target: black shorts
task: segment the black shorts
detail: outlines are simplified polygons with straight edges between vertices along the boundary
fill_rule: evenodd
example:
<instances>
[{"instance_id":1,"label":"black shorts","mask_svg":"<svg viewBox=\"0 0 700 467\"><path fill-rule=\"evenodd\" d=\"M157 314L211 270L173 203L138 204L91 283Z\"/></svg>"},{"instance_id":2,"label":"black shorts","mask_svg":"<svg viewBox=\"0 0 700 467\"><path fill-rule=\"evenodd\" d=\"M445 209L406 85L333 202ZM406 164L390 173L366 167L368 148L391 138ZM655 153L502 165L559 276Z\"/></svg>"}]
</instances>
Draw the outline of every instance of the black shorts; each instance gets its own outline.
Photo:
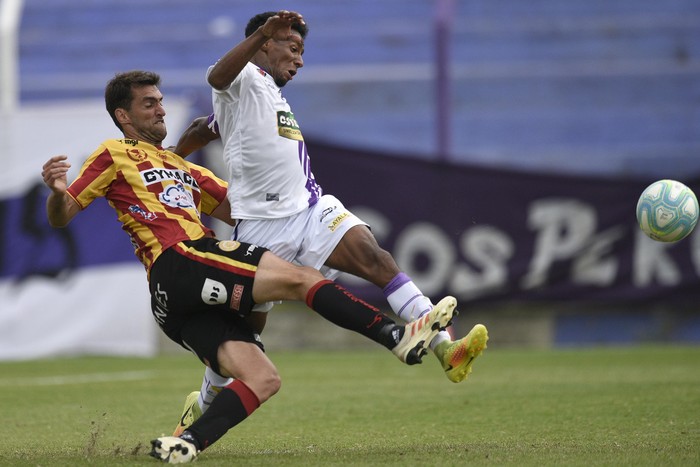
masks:
<instances>
[{"instance_id":1,"label":"black shorts","mask_svg":"<svg viewBox=\"0 0 700 467\"><path fill-rule=\"evenodd\" d=\"M264 350L258 334L254 333L245 320L253 307L252 288L257 266L262 255L267 249L253 245L232 241L222 241L212 238L203 238L198 240L181 242L163 251L151 268L149 285L151 296L151 306L154 317L159 326L170 339L196 354L201 361L218 373L217 351L221 343L230 340L254 343Z\"/></svg>"}]
</instances>

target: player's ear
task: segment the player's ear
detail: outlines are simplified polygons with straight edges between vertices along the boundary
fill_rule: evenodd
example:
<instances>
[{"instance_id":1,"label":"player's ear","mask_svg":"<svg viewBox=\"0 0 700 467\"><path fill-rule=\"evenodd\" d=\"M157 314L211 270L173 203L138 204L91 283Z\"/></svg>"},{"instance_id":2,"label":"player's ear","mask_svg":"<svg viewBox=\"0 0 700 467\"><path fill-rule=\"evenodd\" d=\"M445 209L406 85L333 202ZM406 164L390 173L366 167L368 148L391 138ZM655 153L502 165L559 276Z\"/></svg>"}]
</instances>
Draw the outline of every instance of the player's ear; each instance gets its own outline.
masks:
<instances>
[{"instance_id":1,"label":"player's ear","mask_svg":"<svg viewBox=\"0 0 700 467\"><path fill-rule=\"evenodd\" d=\"M118 122L122 125L127 124L125 123L130 123L130 119L128 114L126 110L122 108L117 108L115 111L115 116Z\"/></svg>"}]
</instances>

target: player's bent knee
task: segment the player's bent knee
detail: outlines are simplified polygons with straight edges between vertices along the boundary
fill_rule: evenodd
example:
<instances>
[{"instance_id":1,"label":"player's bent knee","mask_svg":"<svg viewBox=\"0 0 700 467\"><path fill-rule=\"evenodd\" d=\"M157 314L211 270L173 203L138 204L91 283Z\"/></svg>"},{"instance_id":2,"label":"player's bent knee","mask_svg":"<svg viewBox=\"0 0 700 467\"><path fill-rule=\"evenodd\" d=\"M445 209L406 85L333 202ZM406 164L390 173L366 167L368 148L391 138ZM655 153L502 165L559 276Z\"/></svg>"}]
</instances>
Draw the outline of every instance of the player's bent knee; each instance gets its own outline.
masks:
<instances>
[{"instance_id":1,"label":"player's bent knee","mask_svg":"<svg viewBox=\"0 0 700 467\"><path fill-rule=\"evenodd\" d=\"M277 393L281 388L281 376L276 372L269 376L266 386L268 389L268 399Z\"/></svg>"},{"instance_id":2,"label":"player's bent knee","mask_svg":"<svg viewBox=\"0 0 700 467\"><path fill-rule=\"evenodd\" d=\"M285 276L285 281L286 285L294 289L302 295L302 299L308 289L320 281L326 279L318 270L308 266L290 265L293 269L288 272Z\"/></svg>"},{"instance_id":3,"label":"player's bent knee","mask_svg":"<svg viewBox=\"0 0 700 467\"><path fill-rule=\"evenodd\" d=\"M253 377L245 379L244 381L249 388L253 391L258 398L261 404L276 394L281 389L281 376L275 371L265 371L259 373Z\"/></svg>"},{"instance_id":4,"label":"player's bent knee","mask_svg":"<svg viewBox=\"0 0 700 467\"><path fill-rule=\"evenodd\" d=\"M302 286L309 285L314 285L319 281L324 279L324 276L318 270L311 267L305 266L297 266L297 270L298 274L297 277L299 281L298 285Z\"/></svg>"}]
</instances>

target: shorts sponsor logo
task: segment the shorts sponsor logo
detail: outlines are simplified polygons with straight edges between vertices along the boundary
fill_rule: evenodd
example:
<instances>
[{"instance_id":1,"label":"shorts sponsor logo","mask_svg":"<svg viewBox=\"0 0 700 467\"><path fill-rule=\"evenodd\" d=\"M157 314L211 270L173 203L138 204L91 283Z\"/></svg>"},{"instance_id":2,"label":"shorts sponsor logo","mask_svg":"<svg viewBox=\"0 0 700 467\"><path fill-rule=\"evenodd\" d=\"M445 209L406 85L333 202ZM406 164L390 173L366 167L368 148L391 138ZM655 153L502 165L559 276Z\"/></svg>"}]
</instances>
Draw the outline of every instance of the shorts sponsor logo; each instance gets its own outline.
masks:
<instances>
[{"instance_id":1,"label":"shorts sponsor logo","mask_svg":"<svg viewBox=\"0 0 700 467\"><path fill-rule=\"evenodd\" d=\"M239 284L234 285L234 286L230 304L230 308L236 311L240 311L240 306L242 297L244 290L244 286Z\"/></svg>"},{"instance_id":2,"label":"shorts sponsor logo","mask_svg":"<svg viewBox=\"0 0 700 467\"><path fill-rule=\"evenodd\" d=\"M227 303L227 299L228 297L226 288L221 282L208 278L204 282L201 293L201 297L203 302L210 305L218 305Z\"/></svg>"},{"instance_id":3,"label":"shorts sponsor logo","mask_svg":"<svg viewBox=\"0 0 700 467\"><path fill-rule=\"evenodd\" d=\"M331 232L334 232L338 227L345 219L349 217L349 213L348 212L344 212L333 219L333 221L327 226Z\"/></svg>"},{"instance_id":4,"label":"shorts sponsor logo","mask_svg":"<svg viewBox=\"0 0 700 467\"><path fill-rule=\"evenodd\" d=\"M325 221L326 217L333 213L337 207L335 206L331 207L330 207L323 210L320 216L320 221L321 223Z\"/></svg>"},{"instance_id":5,"label":"shorts sponsor logo","mask_svg":"<svg viewBox=\"0 0 700 467\"><path fill-rule=\"evenodd\" d=\"M167 302L168 297L167 292L161 289L161 284L157 282L156 286L156 290L153 292L153 296L156 302L152 309L152 312L157 323L162 326L165 322L167 315L168 311Z\"/></svg>"},{"instance_id":6,"label":"shorts sponsor logo","mask_svg":"<svg viewBox=\"0 0 700 467\"><path fill-rule=\"evenodd\" d=\"M221 241L216 245L223 251L230 252L235 250L241 246L240 242L229 240L223 240L225 241Z\"/></svg>"}]
</instances>

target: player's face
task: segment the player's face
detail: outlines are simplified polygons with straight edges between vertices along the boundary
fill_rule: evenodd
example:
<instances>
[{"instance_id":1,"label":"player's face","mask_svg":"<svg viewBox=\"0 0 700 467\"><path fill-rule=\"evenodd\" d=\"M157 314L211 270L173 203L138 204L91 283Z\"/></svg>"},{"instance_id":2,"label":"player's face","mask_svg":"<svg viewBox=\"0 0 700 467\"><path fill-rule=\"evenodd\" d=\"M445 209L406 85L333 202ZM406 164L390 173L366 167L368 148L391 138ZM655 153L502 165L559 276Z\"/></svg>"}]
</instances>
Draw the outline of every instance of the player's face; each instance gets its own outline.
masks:
<instances>
[{"instance_id":1,"label":"player's face","mask_svg":"<svg viewBox=\"0 0 700 467\"><path fill-rule=\"evenodd\" d=\"M285 40L279 40L271 39L268 53L268 57L270 64L270 69L268 71L275 81L278 86L282 87L295 76L299 68L303 67L304 64L302 56L304 52L304 41L297 31L292 30L290 36Z\"/></svg>"},{"instance_id":2,"label":"player's face","mask_svg":"<svg viewBox=\"0 0 700 467\"><path fill-rule=\"evenodd\" d=\"M148 85L146 86L136 87L132 88L132 98L130 110L126 112L128 120L128 124L123 124L126 136L136 139L145 141L155 145L160 145L167 135L167 131L164 119L166 114L163 104L163 96L156 86Z\"/></svg>"}]
</instances>

